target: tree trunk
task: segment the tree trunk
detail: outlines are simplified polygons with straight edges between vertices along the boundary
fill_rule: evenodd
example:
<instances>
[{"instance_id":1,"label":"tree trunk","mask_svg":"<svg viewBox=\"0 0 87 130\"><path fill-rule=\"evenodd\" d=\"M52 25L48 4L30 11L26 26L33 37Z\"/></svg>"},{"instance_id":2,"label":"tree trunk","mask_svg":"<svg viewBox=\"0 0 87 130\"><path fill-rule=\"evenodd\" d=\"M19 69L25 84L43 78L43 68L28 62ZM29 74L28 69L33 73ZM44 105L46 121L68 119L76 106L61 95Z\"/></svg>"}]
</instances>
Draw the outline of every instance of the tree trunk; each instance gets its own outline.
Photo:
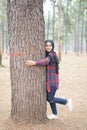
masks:
<instances>
[{"instance_id":1,"label":"tree trunk","mask_svg":"<svg viewBox=\"0 0 87 130\"><path fill-rule=\"evenodd\" d=\"M54 34L55 22L55 2L57 1L54 0L53 3L53 22L52 20L53 24L52 22L53 25L52 30L53 28L52 37L53 41L54 39Z\"/></svg>"},{"instance_id":2,"label":"tree trunk","mask_svg":"<svg viewBox=\"0 0 87 130\"><path fill-rule=\"evenodd\" d=\"M74 43L74 51L76 54L76 32L77 22L77 18L75 16L75 30Z\"/></svg>"},{"instance_id":3,"label":"tree trunk","mask_svg":"<svg viewBox=\"0 0 87 130\"><path fill-rule=\"evenodd\" d=\"M2 51L4 54L4 21L2 19Z\"/></svg>"},{"instance_id":4,"label":"tree trunk","mask_svg":"<svg viewBox=\"0 0 87 130\"><path fill-rule=\"evenodd\" d=\"M0 49L0 65L2 65L2 55L1 46Z\"/></svg>"},{"instance_id":5,"label":"tree trunk","mask_svg":"<svg viewBox=\"0 0 87 130\"><path fill-rule=\"evenodd\" d=\"M55 27L55 9L56 5L54 4L56 4L56 0L49 0L52 2L53 6L53 13L52 26L52 39L54 40L55 39L54 36L55 32L54 34L55 30L54 31Z\"/></svg>"},{"instance_id":6,"label":"tree trunk","mask_svg":"<svg viewBox=\"0 0 87 130\"><path fill-rule=\"evenodd\" d=\"M85 24L85 51L87 54L87 21Z\"/></svg>"},{"instance_id":7,"label":"tree trunk","mask_svg":"<svg viewBox=\"0 0 87 130\"><path fill-rule=\"evenodd\" d=\"M80 20L81 8L81 0L79 0L79 5L78 12L78 16L76 28L76 55L79 55L79 43L80 31Z\"/></svg>"},{"instance_id":8,"label":"tree trunk","mask_svg":"<svg viewBox=\"0 0 87 130\"><path fill-rule=\"evenodd\" d=\"M31 122L44 121L46 117L46 98L45 79L45 67L40 67L36 66L32 67L26 67L25 64L25 59L31 59L35 60L40 59L45 57L45 52L44 37L45 32L44 31L44 27L43 8L43 1L41 0L17 0L19 1L13 0L8 0L7 4L8 8L8 30L9 34L10 50L10 62L11 82L12 91L11 98L11 117L13 120L22 121L27 121Z\"/></svg>"},{"instance_id":9,"label":"tree trunk","mask_svg":"<svg viewBox=\"0 0 87 130\"><path fill-rule=\"evenodd\" d=\"M66 44L65 42L66 46L65 52L67 55L68 49L68 0L67 1L67 6L66 13L65 24L66 28L65 32L65 36L66 40L65 39Z\"/></svg>"},{"instance_id":10,"label":"tree trunk","mask_svg":"<svg viewBox=\"0 0 87 130\"><path fill-rule=\"evenodd\" d=\"M82 20L81 24L82 22L81 27L81 53L83 53L83 41L84 43L83 39L83 35L84 31L83 33L84 29L84 20Z\"/></svg>"},{"instance_id":11,"label":"tree trunk","mask_svg":"<svg viewBox=\"0 0 87 130\"><path fill-rule=\"evenodd\" d=\"M6 43L6 53L8 53L9 44L8 41L8 32L7 23L6 25L6 41L5 39Z\"/></svg>"},{"instance_id":12,"label":"tree trunk","mask_svg":"<svg viewBox=\"0 0 87 130\"><path fill-rule=\"evenodd\" d=\"M48 11L48 21L47 25L48 23L47 28L47 40L49 37L49 33L50 29L49 31L50 25L50 11Z\"/></svg>"},{"instance_id":13,"label":"tree trunk","mask_svg":"<svg viewBox=\"0 0 87 130\"><path fill-rule=\"evenodd\" d=\"M61 60L61 54L62 42L62 37L61 24L61 0L58 0L58 57L60 62Z\"/></svg>"}]
</instances>

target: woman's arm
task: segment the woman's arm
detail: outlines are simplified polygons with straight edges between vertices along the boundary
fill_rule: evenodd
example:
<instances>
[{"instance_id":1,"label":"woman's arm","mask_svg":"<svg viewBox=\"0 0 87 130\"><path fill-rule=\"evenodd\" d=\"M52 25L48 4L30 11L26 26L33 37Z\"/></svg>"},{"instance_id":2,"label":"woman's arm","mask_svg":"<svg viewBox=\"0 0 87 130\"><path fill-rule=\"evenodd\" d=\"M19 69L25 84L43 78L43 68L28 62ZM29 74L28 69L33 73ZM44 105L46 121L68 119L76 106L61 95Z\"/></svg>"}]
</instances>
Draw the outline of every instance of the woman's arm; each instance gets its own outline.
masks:
<instances>
[{"instance_id":1,"label":"woman's arm","mask_svg":"<svg viewBox=\"0 0 87 130\"><path fill-rule=\"evenodd\" d=\"M36 62L32 60L26 60L25 63L25 65L30 67L31 66L35 66L36 64Z\"/></svg>"},{"instance_id":2,"label":"woman's arm","mask_svg":"<svg viewBox=\"0 0 87 130\"><path fill-rule=\"evenodd\" d=\"M50 60L50 57L47 57L41 60L36 61L30 60L26 60L25 63L27 66L33 66L37 65L42 66L49 64Z\"/></svg>"}]
</instances>

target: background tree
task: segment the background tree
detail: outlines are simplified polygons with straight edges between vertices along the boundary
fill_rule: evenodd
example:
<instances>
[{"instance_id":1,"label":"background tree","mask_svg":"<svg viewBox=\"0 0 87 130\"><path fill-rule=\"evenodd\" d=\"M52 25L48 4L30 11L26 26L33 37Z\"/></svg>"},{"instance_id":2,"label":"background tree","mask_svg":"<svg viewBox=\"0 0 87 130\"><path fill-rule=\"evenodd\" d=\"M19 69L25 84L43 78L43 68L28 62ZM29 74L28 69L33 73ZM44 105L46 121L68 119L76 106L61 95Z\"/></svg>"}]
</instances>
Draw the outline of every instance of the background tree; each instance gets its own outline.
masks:
<instances>
[{"instance_id":1,"label":"background tree","mask_svg":"<svg viewBox=\"0 0 87 130\"><path fill-rule=\"evenodd\" d=\"M0 45L0 65L2 65L2 50Z\"/></svg>"},{"instance_id":2,"label":"background tree","mask_svg":"<svg viewBox=\"0 0 87 130\"><path fill-rule=\"evenodd\" d=\"M7 32L7 19L6 6L6 0L0 0L0 66L2 63L2 53L4 53L6 49L6 52L8 48L7 44L8 45L7 41L8 42L6 39L8 39Z\"/></svg>"},{"instance_id":3,"label":"background tree","mask_svg":"<svg viewBox=\"0 0 87 130\"><path fill-rule=\"evenodd\" d=\"M25 66L25 59L31 59L35 60L39 59L44 58L45 54L45 49L44 41L45 37L44 33L44 27L43 8L43 0L23 0L19 1L13 0L9 0L7 1L8 15L8 30L9 34L10 50L10 63L11 83L12 90L11 99L11 118L18 121L25 120L27 120L31 122L41 121L41 122L45 120L46 116L46 99L45 80L45 67L31 67L29 68Z\"/></svg>"},{"instance_id":4,"label":"background tree","mask_svg":"<svg viewBox=\"0 0 87 130\"><path fill-rule=\"evenodd\" d=\"M79 6L77 12L78 16L77 14L76 28L76 44L75 42L76 46L76 53L78 56L79 52L79 42L80 30L80 20L81 8L81 0L79 0Z\"/></svg>"},{"instance_id":5,"label":"background tree","mask_svg":"<svg viewBox=\"0 0 87 130\"><path fill-rule=\"evenodd\" d=\"M55 27L55 13L56 1L58 0L49 0L52 2L53 6L53 14L52 27L52 39L54 40Z\"/></svg>"},{"instance_id":6,"label":"background tree","mask_svg":"<svg viewBox=\"0 0 87 130\"><path fill-rule=\"evenodd\" d=\"M49 31L50 25L50 11L48 11L48 19L47 24L48 22L47 28L48 26L47 31L47 40L49 37L49 33L50 29Z\"/></svg>"},{"instance_id":7,"label":"background tree","mask_svg":"<svg viewBox=\"0 0 87 130\"><path fill-rule=\"evenodd\" d=\"M6 0L0 0L0 39L1 47L4 54L5 50L6 52L8 48L7 45L8 47L8 42L7 38L8 40L7 29L7 15L6 4Z\"/></svg>"},{"instance_id":8,"label":"background tree","mask_svg":"<svg viewBox=\"0 0 87 130\"><path fill-rule=\"evenodd\" d=\"M61 0L58 0L58 53L59 61L61 61L61 54L62 42L62 36L61 23Z\"/></svg>"},{"instance_id":9,"label":"background tree","mask_svg":"<svg viewBox=\"0 0 87 130\"><path fill-rule=\"evenodd\" d=\"M86 21L85 30L85 40L86 46L85 44L86 47L85 48L86 54L87 52L87 23Z\"/></svg>"}]
</instances>

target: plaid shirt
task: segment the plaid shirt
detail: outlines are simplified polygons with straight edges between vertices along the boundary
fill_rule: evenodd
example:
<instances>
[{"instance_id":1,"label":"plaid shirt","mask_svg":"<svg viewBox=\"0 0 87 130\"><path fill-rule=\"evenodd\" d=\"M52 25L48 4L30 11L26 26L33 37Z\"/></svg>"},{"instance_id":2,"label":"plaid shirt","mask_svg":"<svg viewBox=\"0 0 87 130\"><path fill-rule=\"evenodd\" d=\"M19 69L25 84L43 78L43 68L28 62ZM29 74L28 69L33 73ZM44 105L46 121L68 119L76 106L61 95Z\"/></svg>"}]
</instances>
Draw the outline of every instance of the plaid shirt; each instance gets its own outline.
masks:
<instances>
[{"instance_id":1,"label":"plaid shirt","mask_svg":"<svg viewBox=\"0 0 87 130\"><path fill-rule=\"evenodd\" d=\"M51 92L51 88L52 86L56 86L56 88L58 88L59 78L58 79L58 74L56 72L56 63L52 63L50 64L51 59L48 55L47 57L41 60L36 61L36 65L40 66L44 66L45 64L46 68L46 87L48 92Z\"/></svg>"}]
</instances>

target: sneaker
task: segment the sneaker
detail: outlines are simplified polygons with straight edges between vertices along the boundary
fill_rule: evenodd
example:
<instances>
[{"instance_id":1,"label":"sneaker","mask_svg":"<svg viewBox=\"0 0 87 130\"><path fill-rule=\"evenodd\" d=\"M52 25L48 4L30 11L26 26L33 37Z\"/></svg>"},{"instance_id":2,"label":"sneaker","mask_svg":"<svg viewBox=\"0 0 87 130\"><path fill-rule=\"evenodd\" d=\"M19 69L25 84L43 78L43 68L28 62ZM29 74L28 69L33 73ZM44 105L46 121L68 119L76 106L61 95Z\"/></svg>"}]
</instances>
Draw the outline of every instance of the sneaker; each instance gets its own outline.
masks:
<instances>
[{"instance_id":1,"label":"sneaker","mask_svg":"<svg viewBox=\"0 0 87 130\"><path fill-rule=\"evenodd\" d=\"M57 119L58 117L59 116L53 114L46 117L51 120L52 119Z\"/></svg>"},{"instance_id":2,"label":"sneaker","mask_svg":"<svg viewBox=\"0 0 87 130\"><path fill-rule=\"evenodd\" d=\"M70 111L72 111L72 99L68 99L67 101L67 105Z\"/></svg>"}]
</instances>

